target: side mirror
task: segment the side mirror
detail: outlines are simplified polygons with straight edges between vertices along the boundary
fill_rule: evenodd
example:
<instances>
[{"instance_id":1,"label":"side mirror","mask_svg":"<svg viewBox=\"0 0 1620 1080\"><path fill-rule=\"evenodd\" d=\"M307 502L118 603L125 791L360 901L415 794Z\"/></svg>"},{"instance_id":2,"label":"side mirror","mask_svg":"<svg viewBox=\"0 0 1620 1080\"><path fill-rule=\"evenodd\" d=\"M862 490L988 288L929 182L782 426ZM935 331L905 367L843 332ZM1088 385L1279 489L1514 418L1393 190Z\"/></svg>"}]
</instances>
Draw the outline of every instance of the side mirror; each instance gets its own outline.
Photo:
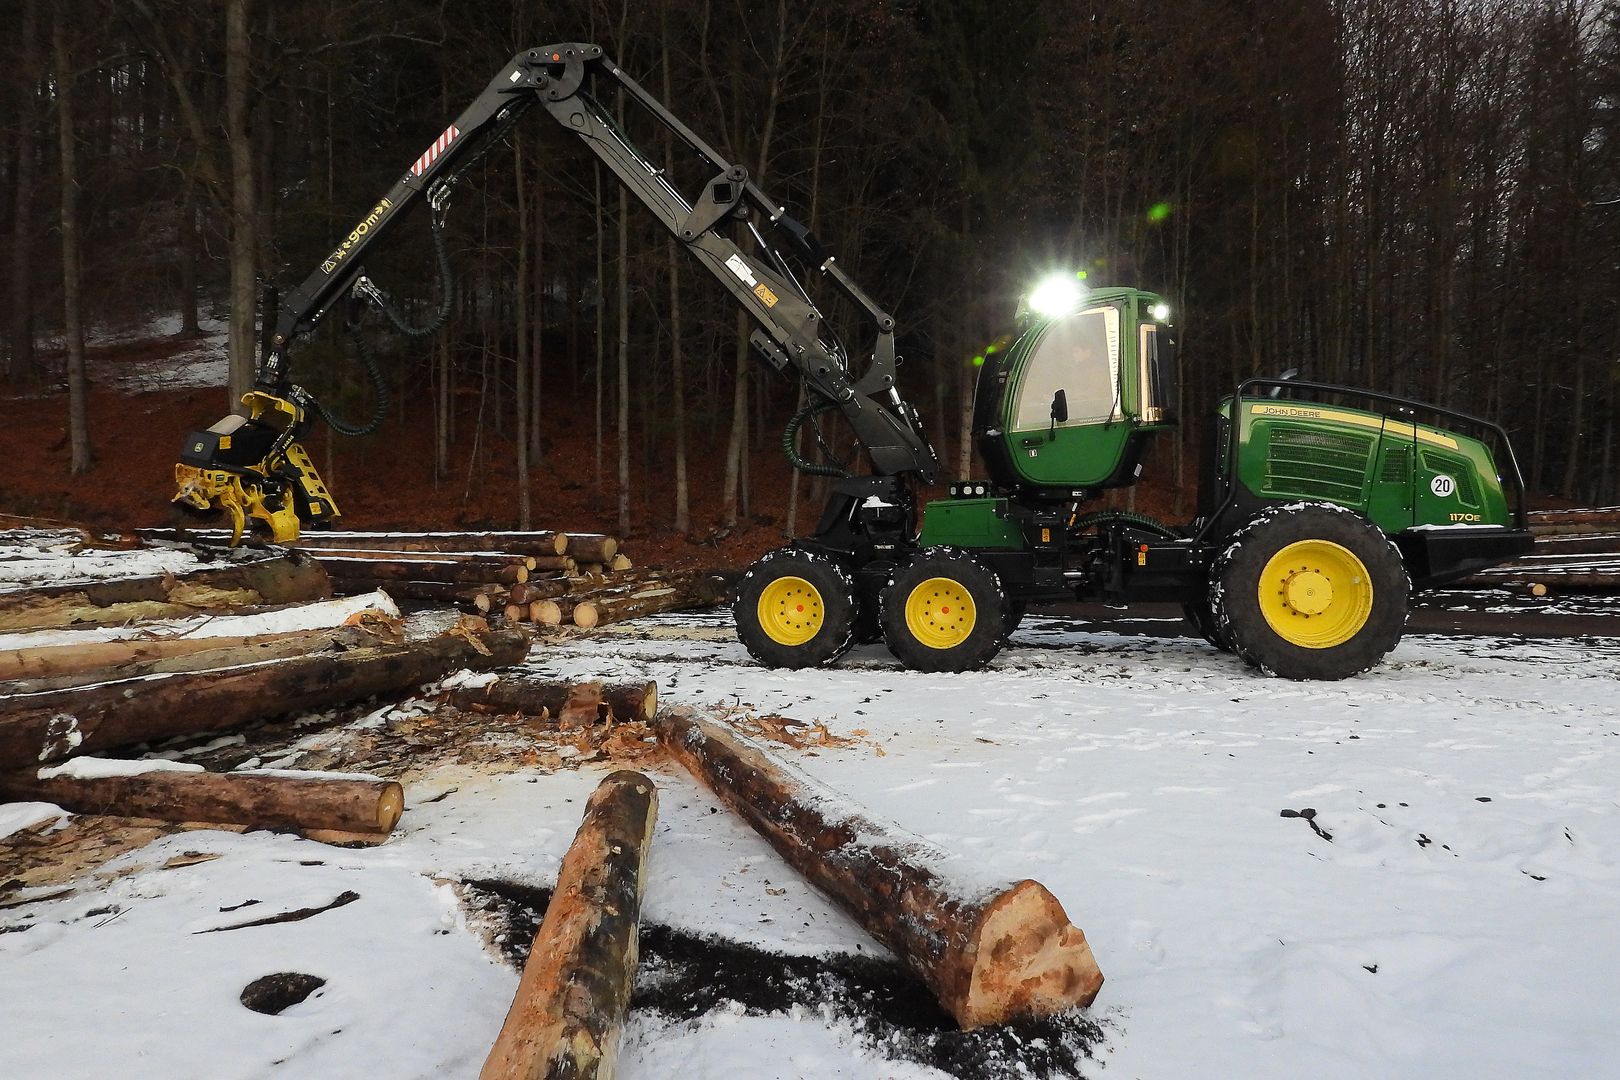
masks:
<instances>
[{"instance_id":1,"label":"side mirror","mask_svg":"<svg viewBox=\"0 0 1620 1080\"><path fill-rule=\"evenodd\" d=\"M1055 391L1052 400L1050 410L1050 414L1053 424L1062 423L1068 421L1069 415L1065 388L1060 388Z\"/></svg>"},{"instance_id":2,"label":"side mirror","mask_svg":"<svg viewBox=\"0 0 1620 1080\"><path fill-rule=\"evenodd\" d=\"M1290 368L1281 373L1278 379L1285 380L1292 380L1298 377L1300 369L1296 368ZM1269 392L1269 397L1275 399L1281 396L1283 388L1279 386L1275 386Z\"/></svg>"}]
</instances>

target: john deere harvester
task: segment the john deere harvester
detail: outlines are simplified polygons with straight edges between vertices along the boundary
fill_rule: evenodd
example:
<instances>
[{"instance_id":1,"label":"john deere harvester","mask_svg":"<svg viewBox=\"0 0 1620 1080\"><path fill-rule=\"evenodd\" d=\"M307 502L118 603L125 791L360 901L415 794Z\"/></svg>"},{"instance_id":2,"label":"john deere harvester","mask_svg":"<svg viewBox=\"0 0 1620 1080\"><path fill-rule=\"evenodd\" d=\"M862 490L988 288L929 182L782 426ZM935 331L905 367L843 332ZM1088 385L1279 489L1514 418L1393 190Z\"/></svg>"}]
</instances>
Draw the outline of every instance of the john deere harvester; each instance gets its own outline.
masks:
<instances>
[{"instance_id":1,"label":"john deere harvester","mask_svg":"<svg viewBox=\"0 0 1620 1080\"><path fill-rule=\"evenodd\" d=\"M450 311L451 285L442 232L453 186L529 110L543 112L581 140L758 324L751 341L762 360L803 379L811 404L792 420L782 443L797 469L833 474L831 498L813 535L763 557L745 574L733 607L741 639L755 658L772 666L803 667L833 662L855 642L881 640L910 668L962 672L992 659L1029 604L1057 600L1175 600L1207 639L1259 668L1292 678L1338 679L1374 666L1400 639L1411 592L1463 576L1527 550L1523 483L1505 434L1496 425L1433 406L1368 391L1294 380L1250 379L1217 409L1197 521L1179 527L1096 506L1104 492L1136 483L1154 435L1175 425L1177 359L1169 310L1160 296L1128 288L1084 290L1074 278L1058 278L1031 294L1027 324L1010 348L986 354L977 385L974 431L985 478L958 483L918 515L917 488L934 483L939 465L917 413L896 387L896 323L804 226L590 43L560 43L517 53L280 307L269 301L262 315L264 346L249 412L188 436L177 468L178 502L198 510L222 510L288 541L304 526L331 524L339 511L298 440L317 415L348 432L371 430L381 418L384 383L364 344L363 315L376 307L404 334L432 334ZM288 377L289 350L333 310L345 311L379 397L372 424L347 429ZM365 258L415 206L427 205L439 259L441 303L433 320L412 325L365 272ZM639 151L594 92L602 82L665 128L701 182L682 187L673 171ZM801 428L832 412L849 424L869 460L866 475L804 460L794 448ZM813 280L845 299L863 326L835 328L814 299Z\"/></svg>"}]
</instances>

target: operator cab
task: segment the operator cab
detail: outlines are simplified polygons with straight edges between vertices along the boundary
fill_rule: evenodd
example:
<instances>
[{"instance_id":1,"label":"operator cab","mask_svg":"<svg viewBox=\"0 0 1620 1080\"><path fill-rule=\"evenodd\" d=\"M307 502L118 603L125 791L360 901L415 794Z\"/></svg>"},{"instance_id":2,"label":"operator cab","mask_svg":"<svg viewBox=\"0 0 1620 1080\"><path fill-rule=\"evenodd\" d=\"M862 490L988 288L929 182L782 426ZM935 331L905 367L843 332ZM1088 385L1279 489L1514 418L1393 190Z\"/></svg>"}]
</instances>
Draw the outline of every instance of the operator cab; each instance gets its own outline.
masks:
<instances>
[{"instance_id":1,"label":"operator cab","mask_svg":"<svg viewBox=\"0 0 1620 1080\"><path fill-rule=\"evenodd\" d=\"M1082 499L1084 491L1134 484L1151 432L1174 424L1177 392L1175 357L1167 304L1155 294L1129 289L1083 290L1070 281L1067 294L1043 284L1026 301L1030 323L1006 353L987 355L980 374L975 405L975 435L993 476L1002 477L1021 490L1062 500Z\"/></svg>"}]
</instances>

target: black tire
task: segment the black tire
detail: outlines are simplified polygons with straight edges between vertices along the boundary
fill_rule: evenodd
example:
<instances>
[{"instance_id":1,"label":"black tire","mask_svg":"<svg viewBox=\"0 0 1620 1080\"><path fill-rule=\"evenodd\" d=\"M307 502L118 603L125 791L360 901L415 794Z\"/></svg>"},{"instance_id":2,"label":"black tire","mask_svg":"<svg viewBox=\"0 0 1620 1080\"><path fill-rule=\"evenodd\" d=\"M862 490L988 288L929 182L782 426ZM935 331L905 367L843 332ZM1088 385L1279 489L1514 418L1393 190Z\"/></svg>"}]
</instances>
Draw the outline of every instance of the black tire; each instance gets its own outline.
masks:
<instances>
[{"instance_id":1,"label":"black tire","mask_svg":"<svg viewBox=\"0 0 1620 1080\"><path fill-rule=\"evenodd\" d=\"M910 669L934 672L958 672L980 667L996 655L1004 642L1007 619L1006 598L997 575L963 550L936 546L922 551L895 574L880 595L880 616L887 648ZM929 609L920 591L935 581L949 582L959 602ZM915 592L923 611L915 628L907 618L908 603ZM934 644L918 636L937 629ZM971 601L971 610L959 601Z\"/></svg>"},{"instance_id":2,"label":"black tire","mask_svg":"<svg viewBox=\"0 0 1620 1080\"><path fill-rule=\"evenodd\" d=\"M1008 598L1006 602L1006 617L1005 615L1003 638L1009 637L1018 629L1027 613L1027 604L1023 601Z\"/></svg>"},{"instance_id":3,"label":"black tire","mask_svg":"<svg viewBox=\"0 0 1620 1080\"><path fill-rule=\"evenodd\" d=\"M1270 674L1297 680L1339 680L1374 667L1400 641L1407 616L1410 581L1397 549L1378 528L1356 513L1336 505L1311 503L1269 508L1233 534L1212 570L1209 603L1217 632L1226 636L1238 657ZM1336 578L1331 563L1319 567L1309 549L1312 544L1330 554L1334 547L1349 553L1361 565L1346 577L1342 565ZM1290 600L1273 602L1273 613L1289 636L1274 627L1260 601L1261 580L1267 574L1278 581L1277 595ZM1324 607L1308 613L1291 606L1303 596L1313 596L1325 572L1332 587ZM1296 574L1289 561L1273 566L1273 559L1296 543L1307 545ZM1300 642L1343 626L1343 640L1329 636L1312 646ZM1302 588L1303 593L1285 593L1284 589Z\"/></svg>"},{"instance_id":4,"label":"black tire","mask_svg":"<svg viewBox=\"0 0 1620 1080\"><path fill-rule=\"evenodd\" d=\"M1210 606L1206 589L1205 595L1196 600L1188 600L1183 603L1184 618L1197 635L1214 647L1225 652L1233 652L1231 639L1223 633L1217 624L1214 613Z\"/></svg>"},{"instance_id":5,"label":"black tire","mask_svg":"<svg viewBox=\"0 0 1620 1080\"><path fill-rule=\"evenodd\" d=\"M853 643L857 608L853 581L845 570L830 557L785 547L767 554L753 564L740 580L732 609L740 640L755 659L765 666L794 669L826 665L843 655ZM813 609L820 602L819 624L809 615L798 624L784 605ZM793 634L783 635L782 630L811 630L810 636L801 641L792 640ZM810 589L813 597L801 586L784 579L797 579ZM774 635L767 619L778 630Z\"/></svg>"}]
</instances>

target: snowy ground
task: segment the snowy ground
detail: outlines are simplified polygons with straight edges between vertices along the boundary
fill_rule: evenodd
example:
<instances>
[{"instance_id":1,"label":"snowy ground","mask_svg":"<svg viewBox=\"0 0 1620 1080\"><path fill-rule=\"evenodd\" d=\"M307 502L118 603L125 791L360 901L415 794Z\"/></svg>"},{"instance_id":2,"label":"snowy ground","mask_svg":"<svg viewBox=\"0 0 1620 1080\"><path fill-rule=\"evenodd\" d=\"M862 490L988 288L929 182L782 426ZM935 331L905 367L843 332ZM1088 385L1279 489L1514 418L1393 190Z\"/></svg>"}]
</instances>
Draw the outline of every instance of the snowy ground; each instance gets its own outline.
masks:
<instances>
[{"instance_id":1,"label":"snowy ground","mask_svg":"<svg viewBox=\"0 0 1620 1080\"><path fill-rule=\"evenodd\" d=\"M1107 1037L1079 1070L1090 1077L1620 1077L1620 794L1620 639L1408 638L1378 671L1344 683L1315 685L1265 679L1193 639L1125 637L1059 619L1030 619L988 672L952 676L902 672L880 647L860 648L836 670L792 673L753 667L719 615L651 620L537 650L531 666L553 675L656 678L665 703L719 704L825 722L856 745L808 754L777 747L805 770L982 870L1043 881L1087 934L1108 980L1093 1010ZM399 835L381 848L350 851L268 834L182 832L115 860L72 895L0 909L0 1077L262 1077L474 1077L502 1020L518 975L483 945L450 881L489 878L548 886L601 769L495 775L451 766L410 783ZM655 770L662 796L644 920L795 955L874 953L877 947L681 773ZM809 986L804 1001L767 1013L726 1004L691 1022L646 1008L632 1015L619 1074L626 1078L941 1077L863 1032ZM327 985L277 1017L255 1014L237 1002L251 979L279 971L317 974ZM222 930L263 915L328 904L351 890L359 899L297 923Z\"/></svg>"}]
</instances>

